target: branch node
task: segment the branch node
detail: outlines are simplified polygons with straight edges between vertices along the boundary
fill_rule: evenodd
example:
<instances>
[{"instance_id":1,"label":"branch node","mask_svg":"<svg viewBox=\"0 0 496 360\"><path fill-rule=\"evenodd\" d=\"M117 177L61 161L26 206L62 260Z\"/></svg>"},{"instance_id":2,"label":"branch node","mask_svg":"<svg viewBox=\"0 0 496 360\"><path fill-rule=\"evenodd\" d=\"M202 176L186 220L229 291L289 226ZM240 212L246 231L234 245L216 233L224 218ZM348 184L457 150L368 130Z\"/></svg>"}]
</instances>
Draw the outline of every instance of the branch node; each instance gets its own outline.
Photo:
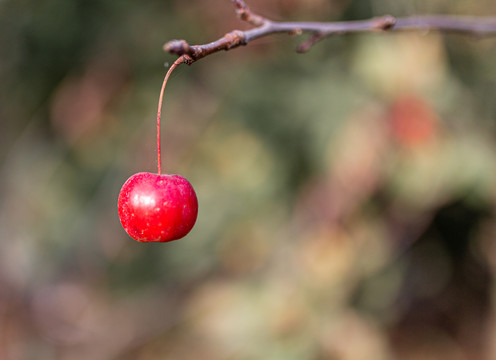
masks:
<instances>
[{"instance_id":1,"label":"branch node","mask_svg":"<svg viewBox=\"0 0 496 360\"><path fill-rule=\"evenodd\" d=\"M236 8L236 11L235 9L237 15L240 20L248 22L255 26L260 26L264 24L267 20L261 16L254 14L249 8L243 0L232 0L233 3Z\"/></svg>"},{"instance_id":2,"label":"branch node","mask_svg":"<svg viewBox=\"0 0 496 360\"><path fill-rule=\"evenodd\" d=\"M183 63L188 64L186 65L191 65L191 64L196 61L189 55L185 54L181 56L183 59Z\"/></svg>"},{"instance_id":3,"label":"branch node","mask_svg":"<svg viewBox=\"0 0 496 360\"><path fill-rule=\"evenodd\" d=\"M384 15L384 16L373 19L373 23L374 22L372 27L377 30L381 30L386 31L391 29L395 26L396 22L396 18L390 15Z\"/></svg>"},{"instance_id":4,"label":"branch node","mask_svg":"<svg viewBox=\"0 0 496 360\"><path fill-rule=\"evenodd\" d=\"M313 35L304 42L297 47L297 53L302 53L306 52L315 44L325 38L324 34L320 32L314 32Z\"/></svg>"},{"instance_id":5,"label":"branch node","mask_svg":"<svg viewBox=\"0 0 496 360\"><path fill-rule=\"evenodd\" d=\"M235 30L231 32L224 35L224 38L227 40L226 45L226 50L242 45L246 45L246 40L244 32L239 30Z\"/></svg>"},{"instance_id":6,"label":"branch node","mask_svg":"<svg viewBox=\"0 0 496 360\"><path fill-rule=\"evenodd\" d=\"M189 43L184 40L172 40L164 44L163 49L167 52L178 55L178 56L187 55L191 56L194 52L192 48L189 44Z\"/></svg>"},{"instance_id":7,"label":"branch node","mask_svg":"<svg viewBox=\"0 0 496 360\"><path fill-rule=\"evenodd\" d=\"M294 28L296 29L292 29L289 33L290 36L298 36L302 34L303 32L301 28Z\"/></svg>"}]
</instances>

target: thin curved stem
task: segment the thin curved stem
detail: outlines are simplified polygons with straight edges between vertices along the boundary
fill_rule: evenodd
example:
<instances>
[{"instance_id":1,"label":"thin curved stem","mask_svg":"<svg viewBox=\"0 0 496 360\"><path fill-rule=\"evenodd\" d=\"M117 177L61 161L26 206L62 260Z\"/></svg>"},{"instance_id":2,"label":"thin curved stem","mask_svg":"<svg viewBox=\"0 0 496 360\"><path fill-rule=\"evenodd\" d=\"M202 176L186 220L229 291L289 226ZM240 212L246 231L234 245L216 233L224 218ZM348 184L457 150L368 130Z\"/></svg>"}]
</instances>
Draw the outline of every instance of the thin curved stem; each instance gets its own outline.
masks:
<instances>
[{"instance_id":1,"label":"thin curved stem","mask_svg":"<svg viewBox=\"0 0 496 360\"><path fill-rule=\"evenodd\" d=\"M161 131L161 114L164 95L166 85L171 74L174 69L180 64L185 62L184 56L181 56L174 62L168 70L164 78L161 89L159 97L158 107L157 114L157 166L158 174L161 175L161 135L160 137Z\"/></svg>"}]
</instances>

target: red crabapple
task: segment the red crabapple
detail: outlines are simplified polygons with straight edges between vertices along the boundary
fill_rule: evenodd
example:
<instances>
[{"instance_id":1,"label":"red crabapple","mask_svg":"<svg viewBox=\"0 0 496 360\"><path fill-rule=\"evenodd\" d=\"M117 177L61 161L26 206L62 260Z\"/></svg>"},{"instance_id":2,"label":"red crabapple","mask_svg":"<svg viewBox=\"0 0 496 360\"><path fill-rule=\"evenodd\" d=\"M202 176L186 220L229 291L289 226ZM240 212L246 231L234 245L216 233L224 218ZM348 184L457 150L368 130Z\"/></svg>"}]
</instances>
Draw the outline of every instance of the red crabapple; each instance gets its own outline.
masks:
<instances>
[{"instance_id":1,"label":"red crabapple","mask_svg":"<svg viewBox=\"0 0 496 360\"><path fill-rule=\"evenodd\" d=\"M195 224L198 211L198 201L192 185L183 177L179 175L156 174L141 172L131 176L123 185L118 198L118 212L121 223L127 233L136 240L142 242L166 242L179 239L187 235Z\"/></svg>"}]
</instances>

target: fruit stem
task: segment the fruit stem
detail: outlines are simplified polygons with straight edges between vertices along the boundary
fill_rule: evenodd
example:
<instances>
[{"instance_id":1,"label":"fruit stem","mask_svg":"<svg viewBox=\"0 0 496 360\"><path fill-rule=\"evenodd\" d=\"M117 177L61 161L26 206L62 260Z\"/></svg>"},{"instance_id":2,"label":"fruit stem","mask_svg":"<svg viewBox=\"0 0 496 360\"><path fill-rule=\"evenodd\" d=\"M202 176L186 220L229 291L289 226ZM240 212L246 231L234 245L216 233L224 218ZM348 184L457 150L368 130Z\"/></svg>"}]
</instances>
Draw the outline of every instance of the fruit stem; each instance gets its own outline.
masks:
<instances>
[{"instance_id":1,"label":"fruit stem","mask_svg":"<svg viewBox=\"0 0 496 360\"><path fill-rule=\"evenodd\" d=\"M157 168L159 176L161 173L161 141L160 134L161 116L162 106L165 88L168 80L172 72L179 64L184 63L184 58L185 57L181 56L174 62L168 70L163 81L160 93L158 105L157 118Z\"/></svg>"}]
</instances>

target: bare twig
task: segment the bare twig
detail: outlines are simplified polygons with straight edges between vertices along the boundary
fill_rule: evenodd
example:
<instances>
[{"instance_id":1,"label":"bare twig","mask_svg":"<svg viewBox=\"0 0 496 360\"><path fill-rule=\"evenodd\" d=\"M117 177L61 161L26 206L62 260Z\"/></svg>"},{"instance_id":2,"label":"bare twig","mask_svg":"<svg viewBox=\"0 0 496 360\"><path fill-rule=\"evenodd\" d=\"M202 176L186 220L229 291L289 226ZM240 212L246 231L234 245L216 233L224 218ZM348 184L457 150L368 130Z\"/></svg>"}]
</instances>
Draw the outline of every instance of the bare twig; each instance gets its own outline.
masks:
<instances>
[{"instance_id":1,"label":"bare twig","mask_svg":"<svg viewBox=\"0 0 496 360\"><path fill-rule=\"evenodd\" d=\"M184 62L190 64L210 54L224 50L229 50L239 46L248 44L252 40L269 35L279 33L286 33L292 35L299 35L303 33L309 33L310 37L297 48L298 53L307 51L315 44L326 37L361 32L386 31L404 31L421 30L425 31L432 30L449 33L456 33L482 37L496 35L496 18L492 17L488 18L455 16L420 16L397 18L387 15L366 20L338 22L281 22L273 21L252 12L243 0L232 0L239 18L255 26L254 28L245 31L235 30L215 41L207 44L197 45L190 45L184 40L173 40L166 43L163 48L168 52L179 56L183 56Z\"/></svg>"}]
</instances>

